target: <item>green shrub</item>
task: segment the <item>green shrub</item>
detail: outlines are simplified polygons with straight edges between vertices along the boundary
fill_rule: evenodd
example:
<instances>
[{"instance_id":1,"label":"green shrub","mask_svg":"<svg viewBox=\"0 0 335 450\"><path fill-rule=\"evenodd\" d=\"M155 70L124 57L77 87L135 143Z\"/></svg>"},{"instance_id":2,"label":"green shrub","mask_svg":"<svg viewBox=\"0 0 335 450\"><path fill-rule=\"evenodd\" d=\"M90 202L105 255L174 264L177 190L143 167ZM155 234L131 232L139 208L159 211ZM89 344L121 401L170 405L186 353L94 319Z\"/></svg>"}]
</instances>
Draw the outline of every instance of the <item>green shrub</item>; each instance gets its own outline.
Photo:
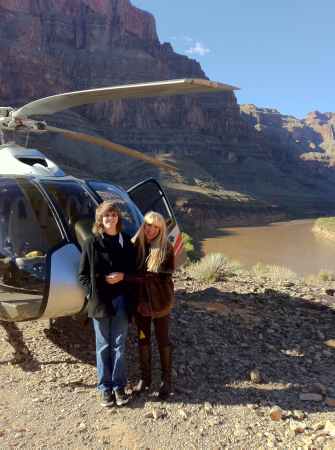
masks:
<instances>
[{"instance_id":1,"label":"green shrub","mask_svg":"<svg viewBox=\"0 0 335 450\"><path fill-rule=\"evenodd\" d=\"M182 235L183 245L185 250L187 254L188 257L189 255L194 253L194 248L193 241L190 235L184 232L182 232L181 235Z\"/></svg>"},{"instance_id":2,"label":"green shrub","mask_svg":"<svg viewBox=\"0 0 335 450\"><path fill-rule=\"evenodd\" d=\"M298 278L297 274L288 268L281 266L264 264L260 262L253 266L251 271L253 275L259 278L267 278L277 282L282 281L296 281Z\"/></svg>"},{"instance_id":3,"label":"green shrub","mask_svg":"<svg viewBox=\"0 0 335 450\"><path fill-rule=\"evenodd\" d=\"M335 217L327 217L325 218L320 218L318 219L314 222L313 231L328 239L333 240L335 240Z\"/></svg>"},{"instance_id":4,"label":"green shrub","mask_svg":"<svg viewBox=\"0 0 335 450\"><path fill-rule=\"evenodd\" d=\"M320 281L325 282L331 281L335 281L335 275L333 272L325 270L321 270L318 274L317 277Z\"/></svg>"},{"instance_id":5,"label":"green shrub","mask_svg":"<svg viewBox=\"0 0 335 450\"><path fill-rule=\"evenodd\" d=\"M224 271L226 261L226 257L220 253L210 253L197 262L192 264L188 268L188 272L191 277L199 281L203 281L210 282L217 281L222 275Z\"/></svg>"},{"instance_id":6,"label":"green shrub","mask_svg":"<svg viewBox=\"0 0 335 450\"><path fill-rule=\"evenodd\" d=\"M320 218L316 220L314 224L316 228L317 228L331 232L335 232L335 217L326 217L324 218Z\"/></svg>"},{"instance_id":7,"label":"green shrub","mask_svg":"<svg viewBox=\"0 0 335 450\"><path fill-rule=\"evenodd\" d=\"M321 270L318 274L311 274L304 277L305 284L317 286L326 282L331 282L335 281L335 273L330 271L325 270Z\"/></svg>"}]
</instances>

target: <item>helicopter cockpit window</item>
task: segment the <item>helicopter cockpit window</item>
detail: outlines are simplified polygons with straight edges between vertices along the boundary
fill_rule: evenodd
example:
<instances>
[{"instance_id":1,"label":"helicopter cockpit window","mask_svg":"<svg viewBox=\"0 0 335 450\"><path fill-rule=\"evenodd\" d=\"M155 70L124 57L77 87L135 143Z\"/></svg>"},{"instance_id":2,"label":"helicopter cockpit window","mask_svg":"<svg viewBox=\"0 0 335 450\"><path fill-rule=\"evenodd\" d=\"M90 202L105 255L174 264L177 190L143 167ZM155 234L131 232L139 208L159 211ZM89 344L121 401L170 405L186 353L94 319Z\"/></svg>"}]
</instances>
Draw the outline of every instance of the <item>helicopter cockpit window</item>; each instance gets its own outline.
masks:
<instances>
[{"instance_id":1,"label":"helicopter cockpit window","mask_svg":"<svg viewBox=\"0 0 335 450\"><path fill-rule=\"evenodd\" d=\"M76 227L82 222L89 231L94 222L96 205L91 197L81 184L75 181L70 181L44 180L41 183L44 188L50 196L57 209L63 218L68 231L70 240L73 242L78 243L78 237L76 231Z\"/></svg>"},{"instance_id":2,"label":"helicopter cockpit window","mask_svg":"<svg viewBox=\"0 0 335 450\"><path fill-rule=\"evenodd\" d=\"M18 179L8 179L0 178L0 301L11 302L22 302L22 309L26 303L27 307L24 313L23 318L33 318L38 316L45 288L46 278L46 258L49 251L60 243L63 238L46 200L34 184L28 180Z\"/></svg>"},{"instance_id":3,"label":"helicopter cockpit window","mask_svg":"<svg viewBox=\"0 0 335 450\"><path fill-rule=\"evenodd\" d=\"M109 183L91 181L87 183L98 195L102 200L111 200L115 205L120 210L122 215L123 231L131 236L135 234L142 222L142 215L138 209L129 198L128 195L123 192L115 186L108 184Z\"/></svg>"}]
</instances>

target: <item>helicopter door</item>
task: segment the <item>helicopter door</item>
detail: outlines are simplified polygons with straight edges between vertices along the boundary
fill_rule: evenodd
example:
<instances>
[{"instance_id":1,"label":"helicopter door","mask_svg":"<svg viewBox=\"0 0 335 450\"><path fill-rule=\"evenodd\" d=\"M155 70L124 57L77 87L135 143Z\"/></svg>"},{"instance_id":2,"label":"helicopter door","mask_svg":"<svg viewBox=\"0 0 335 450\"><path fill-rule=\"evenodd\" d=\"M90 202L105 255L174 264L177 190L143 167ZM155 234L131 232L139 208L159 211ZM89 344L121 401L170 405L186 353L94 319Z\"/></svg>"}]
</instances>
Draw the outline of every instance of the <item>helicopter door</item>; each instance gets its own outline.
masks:
<instances>
[{"instance_id":1,"label":"helicopter door","mask_svg":"<svg viewBox=\"0 0 335 450\"><path fill-rule=\"evenodd\" d=\"M46 200L34 183L30 180L17 178L18 179L0 177L0 320L11 321L19 321L39 318L45 309L48 297L51 253L65 243L63 235Z\"/></svg>"},{"instance_id":2,"label":"helicopter door","mask_svg":"<svg viewBox=\"0 0 335 450\"><path fill-rule=\"evenodd\" d=\"M169 241L173 244L176 261L176 266L179 266L185 262L186 257L183 245L181 233L171 206L163 190L157 181L152 178L150 178L132 187L127 191L130 197L137 206L143 215L150 211L154 211L160 213L164 218L166 222Z\"/></svg>"},{"instance_id":3,"label":"helicopter door","mask_svg":"<svg viewBox=\"0 0 335 450\"><path fill-rule=\"evenodd\" d=\"M96 203L82 183L74 179L41 179L40 183L61 219L68 243L52 254L51 263L50 286L48 300L48 304L43 314L42 318L53 318L70 315L80 312L84 306L84 294L77 280L78 269L80 260L80 248L85 238L89 236L91 227L94 221L94 215L96 207ZM87 236L84 235L86 230L88 231Z\"/></svg>"}]
</instances>

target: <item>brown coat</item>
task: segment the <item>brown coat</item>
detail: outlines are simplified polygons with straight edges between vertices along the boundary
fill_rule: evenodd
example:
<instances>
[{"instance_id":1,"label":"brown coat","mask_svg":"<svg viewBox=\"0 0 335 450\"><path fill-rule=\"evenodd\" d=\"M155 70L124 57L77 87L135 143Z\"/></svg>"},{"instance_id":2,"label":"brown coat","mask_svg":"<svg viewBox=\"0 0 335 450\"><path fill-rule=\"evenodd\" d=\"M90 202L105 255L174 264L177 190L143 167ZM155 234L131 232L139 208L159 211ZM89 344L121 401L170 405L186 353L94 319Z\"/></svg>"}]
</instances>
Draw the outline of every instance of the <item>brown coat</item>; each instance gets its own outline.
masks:
<instances>
[{"instance_id":1,"label":"brown coat","mask_svg":"<svg viewBox=\"0 0 335 450\"><path fill-rule=\"evenodd\" d=\"M169 244L166 257L160 268L158 273L148 272L143 272L144 282L139 284L138 295L138 301L137 312L144 316L149 316L155 318L165 317L171 310L175 303L174 288L172 277L172 274L175 268L173 247Z\"/></svg>"}]
</instances>

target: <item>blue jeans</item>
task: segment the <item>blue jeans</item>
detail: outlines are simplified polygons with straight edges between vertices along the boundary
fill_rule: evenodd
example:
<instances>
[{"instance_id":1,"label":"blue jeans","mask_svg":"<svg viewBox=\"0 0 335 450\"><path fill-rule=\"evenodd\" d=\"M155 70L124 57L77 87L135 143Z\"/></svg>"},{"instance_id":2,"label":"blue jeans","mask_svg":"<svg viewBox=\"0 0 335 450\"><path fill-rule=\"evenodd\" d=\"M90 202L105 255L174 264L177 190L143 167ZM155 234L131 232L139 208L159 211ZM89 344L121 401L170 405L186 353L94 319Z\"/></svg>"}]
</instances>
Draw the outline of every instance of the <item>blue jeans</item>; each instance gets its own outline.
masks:
<instances>
[{"instance_id":1,"label":"blue jeans","mask_svg":"<svg viewBox=\"0 0 335 450\"><path fill-rule=\"evenodd\" d=\"M125 308L124 299L121 295L112 300L116 315L100 319L93 319L93 323L96 340L96 359L98 382L98 390L103 391L109 391L125 387L127 380L126 367L125 352L128 329L128 317Z\"/></svg>"}]
</instances>

